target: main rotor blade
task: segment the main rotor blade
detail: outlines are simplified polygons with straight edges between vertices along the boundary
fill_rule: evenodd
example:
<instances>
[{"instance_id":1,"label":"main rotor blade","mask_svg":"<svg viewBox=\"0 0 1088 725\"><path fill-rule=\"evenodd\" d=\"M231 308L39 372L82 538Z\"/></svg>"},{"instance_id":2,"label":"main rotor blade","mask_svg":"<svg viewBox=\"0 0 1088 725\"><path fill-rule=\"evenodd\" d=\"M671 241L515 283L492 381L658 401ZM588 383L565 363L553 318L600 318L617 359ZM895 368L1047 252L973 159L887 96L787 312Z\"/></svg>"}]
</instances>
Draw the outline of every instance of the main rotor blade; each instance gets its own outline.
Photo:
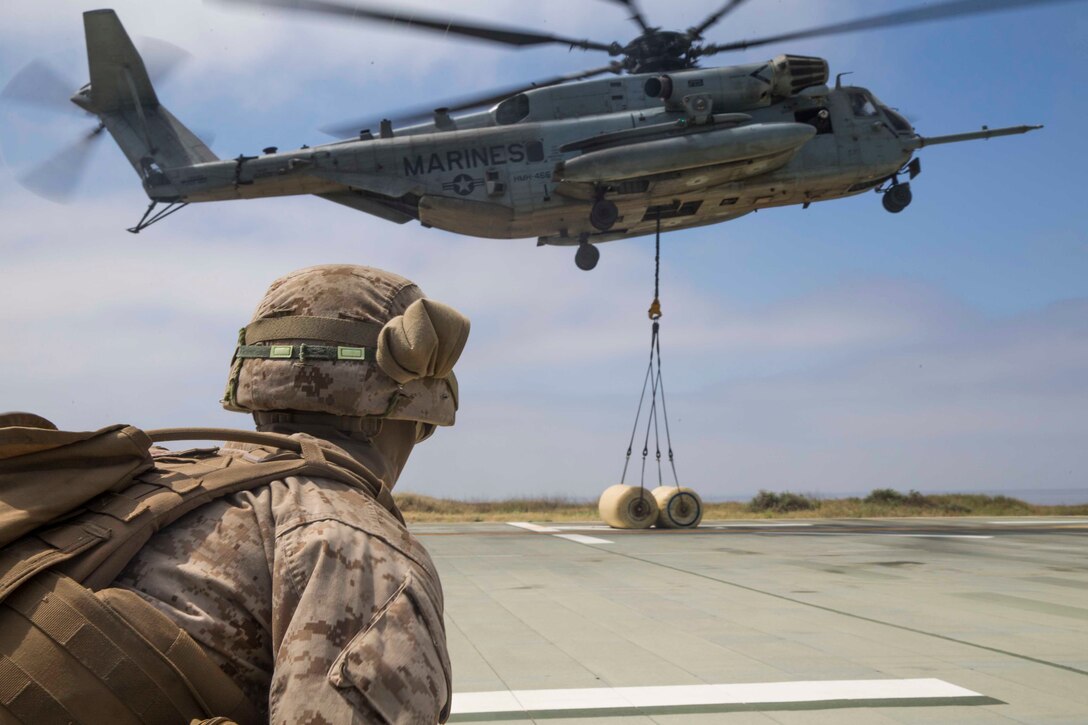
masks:
<instances>
[{"instance_id":1,"label":"main rotor blade","mask_svg":"<svg viewBox=\"0 0 1088 725\"><path fill-rule=\"evenodd\" d=\"M621 72L623 65L618 61L605 66L546 79L531 83L494 90L484 95L469 97L442 102L397 113L394 118L401 126L430 119L436 108L445 108L451 113L490 105L528 90L557 85L566 82L584 79L610 72L615 73ZM323 133L342 138L354 136L364 129L375 129L380 124L381 118L370 117L347 123L342 123L320 129Z\"/></svg>"},{"instance_id":2,"label":"main rotor blade","mask_svg":"<svg viewBox=\"0 0 1088 725\"><path fill-rule=\"evenodd\" d=\"M1076 2L1082 0L954 0L942 4L902 10L846 22L838 23L752 40L747 40L724 44L710 44L700 49L698 55L704 56L727 51L743 50L749 48L778 42L882 28L936 20L1008 10L1029 6Z\"/></svg>"},{"instance_id":3,"label":"main rotor blade","mask_svg":"<svg viewBox=\"0 0 1088 725\"><path fill-rule=\"evenodd\" d=\"M216 0L217 2L266 8L278 8L316 14L343 17L364 22L375 21L386 21L414 29L422 29L447 34L461 35L481 40L520 47L555 43L583 49L605 51L618 50L618 46L590 41L497 26L460 22L447 18L426 15L413 11L382 10L374 7L366 7L356 3L344 3L333 0Z\"/></svg>"},{"instance_id":4,"label":"main rotor blade","mask_svg":"<svg viewBox=\"0 0 1088 725\"><path fill-rule=\"evenodd\" d=\"M75 106L68 101L78 87L65 79L62 75L46 62L37 59L24 66L8 83L0 94L0 99L14 101L40 107L51 111L68 112L76 110Z\"/></svg>"},{"instance_id":5,"label":"main rotor blade","mask_svg":"<svg viewBox=\"0 0 1088 725\"><path fill-rule=\"evenodd\" d=\"M77 188L89 161L94 141L104 129L104 124L99 126L79 140L24 174L17 176L18 180L25 188L46 199L60 203L69 201Z\"/></svg>"},{"instance_id":6,"label":"main rotor blade","mask_svg":"<svg viewBox=\"0 0 1088 725\"><path fill-rule=\"evenodd\" d=\"M643 16L638 7L635 0L611 0L612 2L626 6L632 13L630 19L637 23L643 31L649 31L650 27Z\"/></svg>"},{"instance_id":7,"label":"main rotor blade","mask_svg":"<svg viewBox=\"0 0 1088 725\"><path fill-rule=\"evenodd\" d=\"M704 32L738 7L748 0L728 0L721 9L707 17L703 22L688 31L688 36L693 39L701 38Z\"/></svg>"}]
</instances>

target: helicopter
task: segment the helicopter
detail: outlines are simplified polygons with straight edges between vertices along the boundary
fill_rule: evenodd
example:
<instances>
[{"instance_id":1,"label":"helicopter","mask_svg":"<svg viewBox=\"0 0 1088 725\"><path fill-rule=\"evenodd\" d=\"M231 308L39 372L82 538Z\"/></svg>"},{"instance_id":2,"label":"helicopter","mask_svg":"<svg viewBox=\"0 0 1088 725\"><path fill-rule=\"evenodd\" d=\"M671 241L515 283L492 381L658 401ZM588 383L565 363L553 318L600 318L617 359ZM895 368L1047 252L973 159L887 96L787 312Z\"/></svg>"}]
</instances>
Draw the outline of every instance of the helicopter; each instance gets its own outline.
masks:
<instances>
[{"instance_id":1,"label":"helicopter","mask_svg":"<svg viewBox=\"0 0 1088 725\"><path fill-rule=\"evenodd\" d=\"M699 24L681 33L650 26L634 0L610 0L626 7L642 32L628 44L605 43L438 17L400 13L330 0L217 0L224 3L343 17L365 22L401 21L399 27L453 34L514 47L553 44L606 53L617 59L597 68L491 92L429 110L400 114L397 127L389 118L360 120L328 130L347 139L285 152L269 146L259 155L220 159L160 103L144 63L114 10L96 10L83 13L91 81L69 99L100 120L87 141L108 130L138 174L151 203L138 223L127 231L138 233L191 203L307 194L317 196L401 225L410 221L464 235L507 239L536 237L538 245L576 246L575 263L585 271L597 267L599 243L730 221L760 209L836 199L877 190L887 211L899 214L913 201L910 183L922 170L915 152L926 146L1025 133L1042 127L1025 125L924 138L900 113L865 88L830 81L830 65L822 58L782 54L763 62L700 68L701 58L769 44L1069 0L957 0L757 39L723 44L706 41L703 34L747 0L730 0ZM24 89L33 84L17 75L3 95L13 86Z\"/></svg>"}]
</instances>

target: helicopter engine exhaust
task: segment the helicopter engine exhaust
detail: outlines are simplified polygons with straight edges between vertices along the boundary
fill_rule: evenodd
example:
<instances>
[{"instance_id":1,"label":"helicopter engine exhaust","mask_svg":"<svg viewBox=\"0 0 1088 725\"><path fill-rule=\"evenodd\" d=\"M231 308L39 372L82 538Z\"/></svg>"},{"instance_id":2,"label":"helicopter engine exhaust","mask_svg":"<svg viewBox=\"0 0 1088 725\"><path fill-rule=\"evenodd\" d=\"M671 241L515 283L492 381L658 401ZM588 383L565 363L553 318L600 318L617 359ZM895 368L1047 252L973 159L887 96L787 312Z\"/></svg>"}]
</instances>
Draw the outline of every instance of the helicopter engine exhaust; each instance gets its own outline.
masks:
<instances>
[{"instance_id":1,"label":"helicopter engine exhaust","mask_svg":"<svg viewBox=\"0 0 1088 725\"><path fill-rule=\"evenodd\" d=\"M809 124L791 123L758 123L745 126L687 134L677 137L647 141L588 152L562 163L556 170L557 180L594 183L642 177L664 173L777 156L782 156L781 163L789 159L784 154L797 150L815 136L816 129Z\"/></svg>"},{"instance_id":2,"label":"helicopter engine exhaust","mask_svg":"<svg viewBox=\"0 0 1088 725\"><path fill-rule=\"evenodd\" d=\"M789 97L806 88L826 84L829 78L829 65L823 58L788 55L780 55L767 62L726 68L714 68L686 71L650 77L644 84L644 91L647 97L660 99L669 107L680 107L684 96L694 93L711 95L714 113L732 112L768 106L773 103Z\"/></svg>"}]
</instances>

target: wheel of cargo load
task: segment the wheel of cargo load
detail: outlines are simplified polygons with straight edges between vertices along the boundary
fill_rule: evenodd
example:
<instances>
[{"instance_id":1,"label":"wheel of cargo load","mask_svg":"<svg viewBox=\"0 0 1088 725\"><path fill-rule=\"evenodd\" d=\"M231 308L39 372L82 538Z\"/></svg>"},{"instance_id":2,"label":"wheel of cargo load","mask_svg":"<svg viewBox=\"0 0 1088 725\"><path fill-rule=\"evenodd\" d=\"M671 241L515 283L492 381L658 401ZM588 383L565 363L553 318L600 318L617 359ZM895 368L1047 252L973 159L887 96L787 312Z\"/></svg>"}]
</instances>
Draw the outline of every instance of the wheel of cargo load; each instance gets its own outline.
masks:
<instances>
[{"instance_id":1,"label":"wheel of cargo load","mask_svg":"<svg viewBox=\"0 0 1088 725\"><path fill-rule=\"evenodd\" d=\"M605 199L598 199L592 206L590 213L590 222L598 231L606 231L612 228L618 219L619 213L617 205L612 201Z\"/></svg>"},{"instance_id":2,"label":"wheel of cargo load","mask_svg":"<svg viewBox=\"0 0 1088 725\"><path fill-rule=\"evenodd\" d=\"M660 528L696 528L701 521L703 514L703 507L701 499L695 491L688 487L666 486L660 486L651 491L659 510L656 526Z\"/></svg>"},{"instance_id":3,"label":"wheel of cargo load","mask_svg":"<svg viewBox=\"0 0 1088 725\"><path fill-rule=\"evenodd\" d=\"M602 519L609 526L619 529L647 529L654 524L658 516L657 504L651 492L641 487L618 484L605 489L599 500L599 512Z\"/></svg>"},{"instance_id":4,"label":"wheel of cargo load","mask_svg":"<svg viewBox=\"0 0 1088 725\"><path fill-rule=\"evenodd\" d=\"M596 267L600 257L600 250L594 245L583 241L579 246L576 252L575 262L579 269L586 271L592 270Z\"/></svg>"}]
</instances>

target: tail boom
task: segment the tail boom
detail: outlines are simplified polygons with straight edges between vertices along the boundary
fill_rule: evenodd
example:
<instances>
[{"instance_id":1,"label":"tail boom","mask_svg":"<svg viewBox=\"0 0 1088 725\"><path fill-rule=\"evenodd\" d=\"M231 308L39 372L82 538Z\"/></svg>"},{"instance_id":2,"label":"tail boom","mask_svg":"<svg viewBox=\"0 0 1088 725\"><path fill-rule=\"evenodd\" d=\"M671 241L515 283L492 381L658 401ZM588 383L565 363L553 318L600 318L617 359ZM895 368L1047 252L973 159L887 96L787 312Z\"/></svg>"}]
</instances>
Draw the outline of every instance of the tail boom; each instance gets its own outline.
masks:
<instances>
[{"instance_id":1,"label":"tail boom","mask_svg":"<svg viewBox=\"0 0 1088 725\"><path fill-rule=\"evenodd\" d=\"M96 10L83 13L91 83L73 98L74 102L99 116L104 125L141 178L151 199L171 199L180 196L171 179L171 170L218 160L214 153L159 102L143 61L113 10Z\"/></svg>"}]
</instances>

